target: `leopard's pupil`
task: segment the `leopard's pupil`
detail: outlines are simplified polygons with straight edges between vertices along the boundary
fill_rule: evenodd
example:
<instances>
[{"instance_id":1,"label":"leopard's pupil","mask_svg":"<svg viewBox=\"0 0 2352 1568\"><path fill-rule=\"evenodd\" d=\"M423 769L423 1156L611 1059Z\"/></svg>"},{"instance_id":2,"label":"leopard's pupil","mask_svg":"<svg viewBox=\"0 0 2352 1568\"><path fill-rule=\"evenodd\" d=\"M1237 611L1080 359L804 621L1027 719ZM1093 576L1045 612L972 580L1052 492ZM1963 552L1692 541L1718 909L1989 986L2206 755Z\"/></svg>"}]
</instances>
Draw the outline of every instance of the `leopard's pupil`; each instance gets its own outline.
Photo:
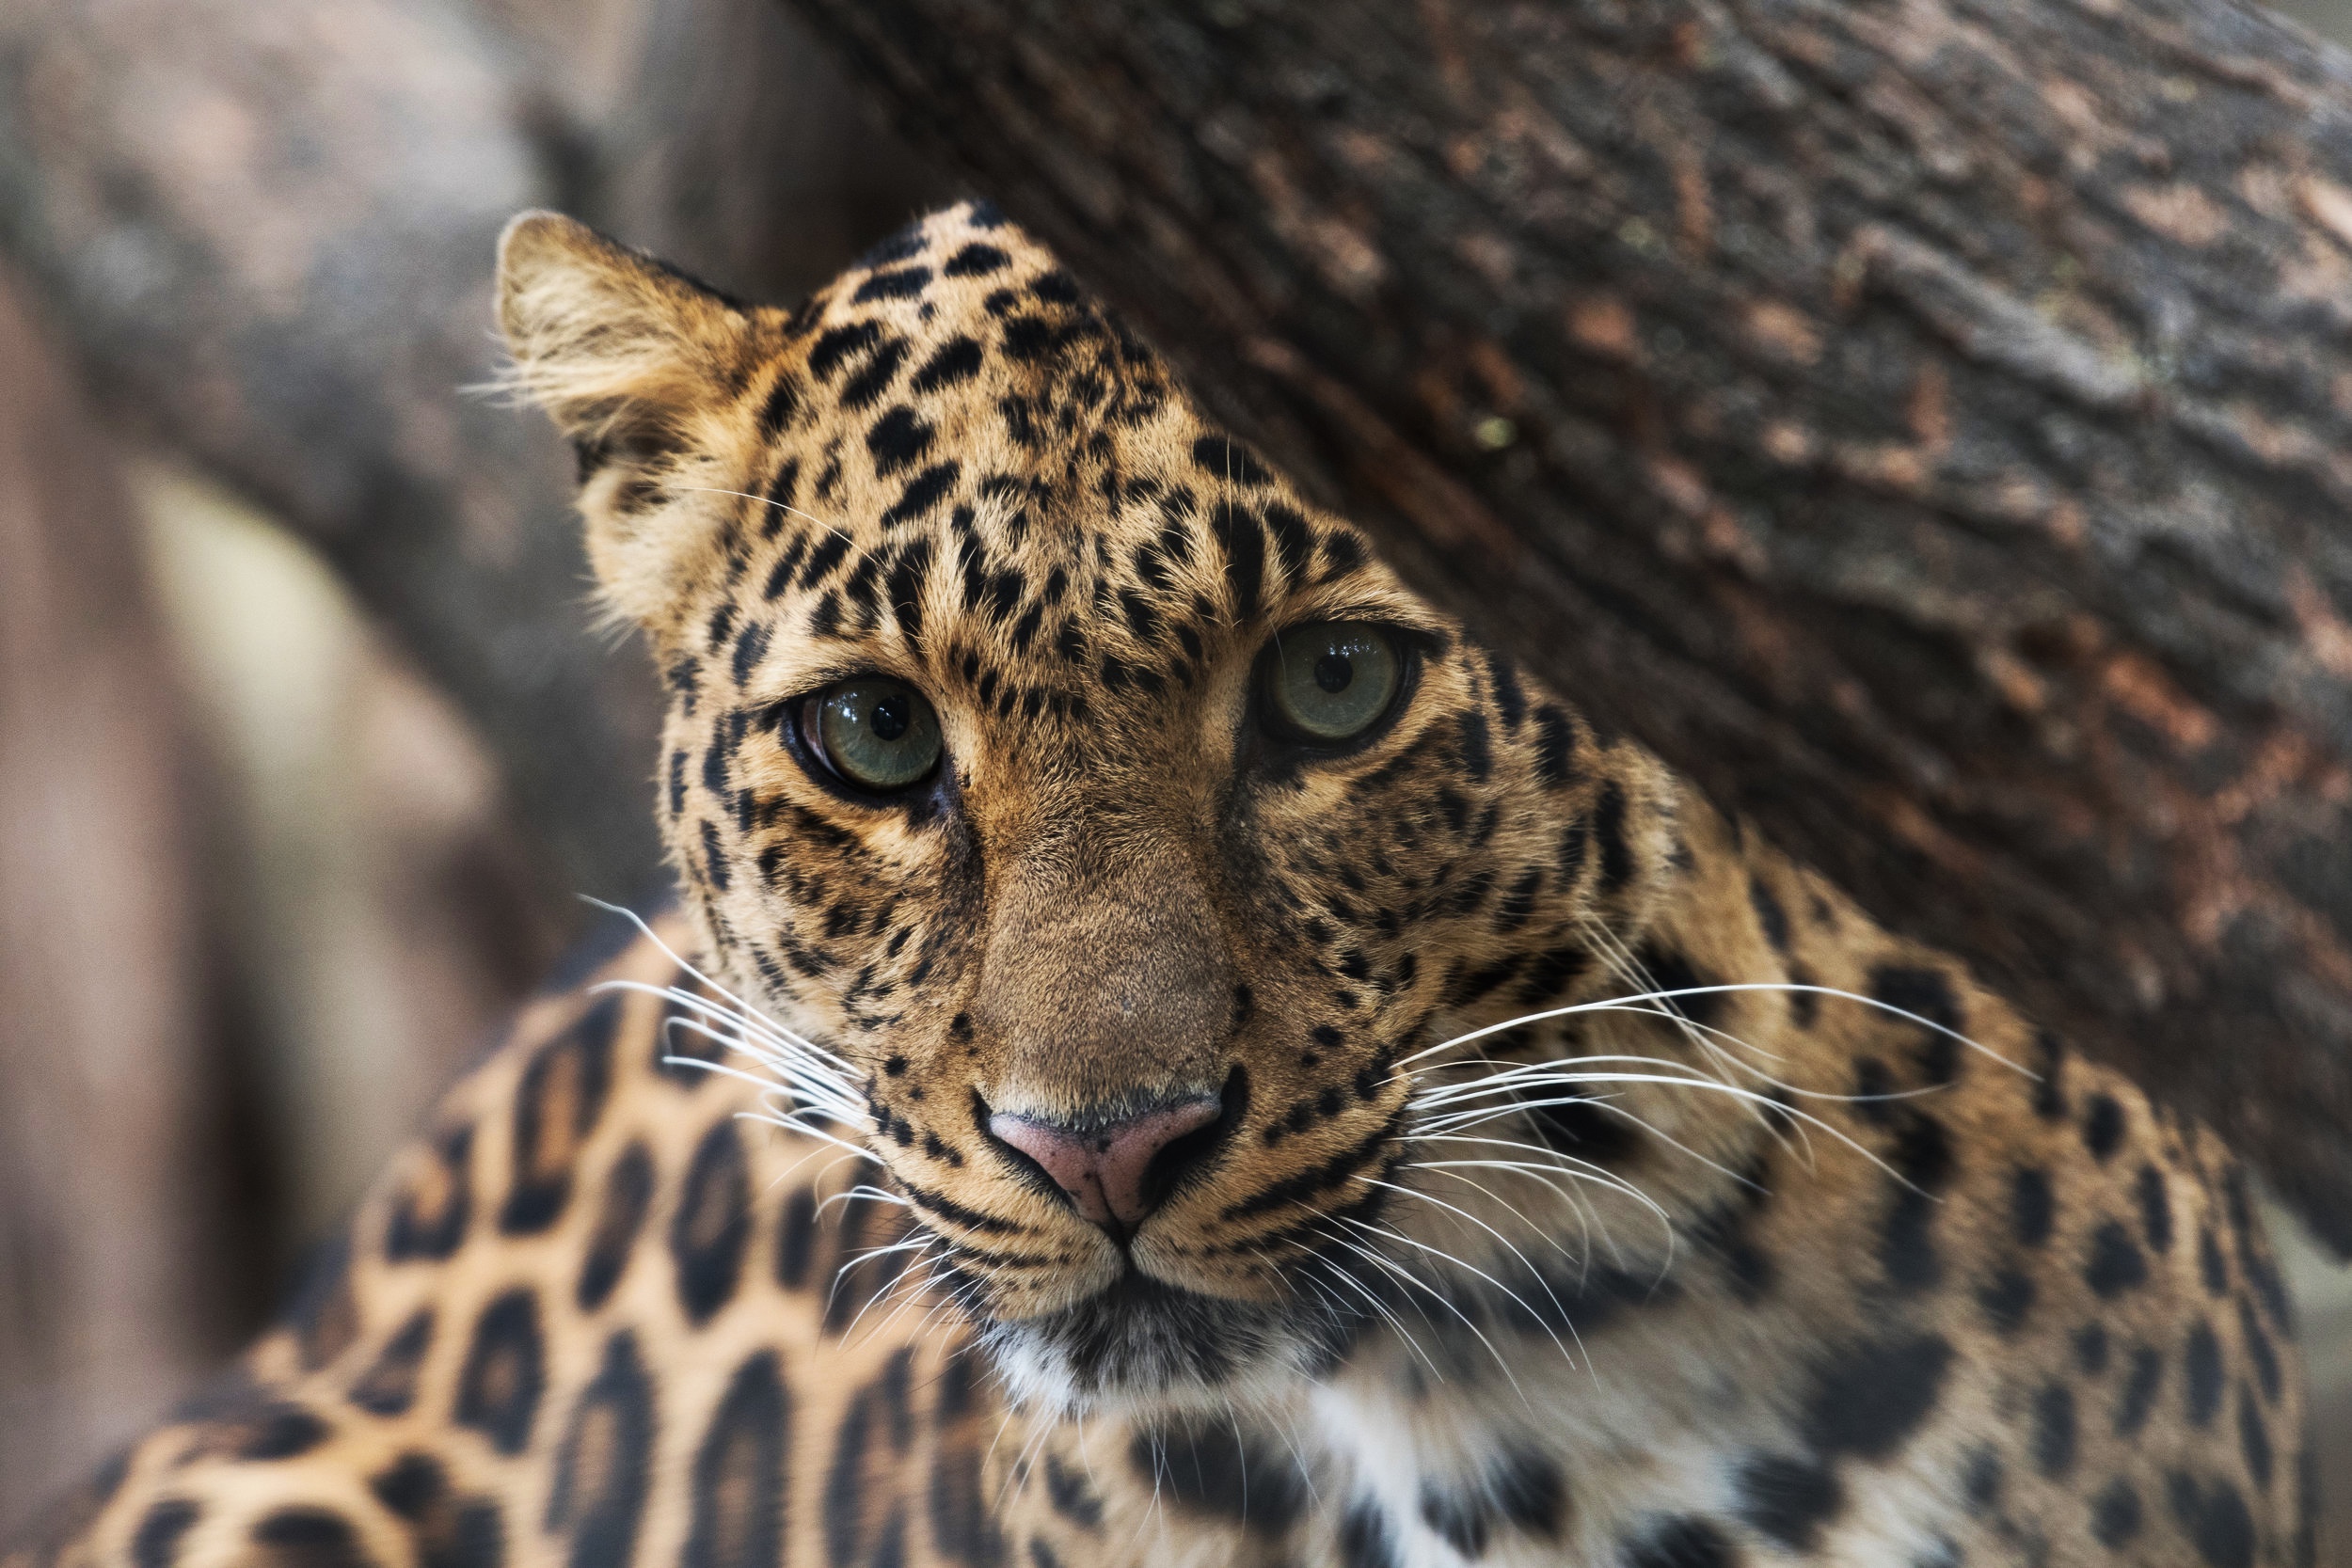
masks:
<instances>
[{"instance_id":1,"label":"leopard's pupil","mask_svg":"<svg viewBox=\"0 0 2352 1568\"><path fill-rule=\"evenodd\" d=\"M1345 653L1335 651L1324 654L1316 662L1313 673L1316 683L1327 693L1337 694L1346 689L1354 676L1353 661Z\"/></svg>"},{"instance_id":2,"label":"leopard's pupil","mask_svg":"<svg viewBox=\"0 0 2352 1568\"><path fill-rule=\"evenodd\" d=\"M878 700L869 712L868 722L873 734L882 741L896 741L905 735L910 723L910 714L903 699L894 696Z\"/></svg>"}]
</instances>

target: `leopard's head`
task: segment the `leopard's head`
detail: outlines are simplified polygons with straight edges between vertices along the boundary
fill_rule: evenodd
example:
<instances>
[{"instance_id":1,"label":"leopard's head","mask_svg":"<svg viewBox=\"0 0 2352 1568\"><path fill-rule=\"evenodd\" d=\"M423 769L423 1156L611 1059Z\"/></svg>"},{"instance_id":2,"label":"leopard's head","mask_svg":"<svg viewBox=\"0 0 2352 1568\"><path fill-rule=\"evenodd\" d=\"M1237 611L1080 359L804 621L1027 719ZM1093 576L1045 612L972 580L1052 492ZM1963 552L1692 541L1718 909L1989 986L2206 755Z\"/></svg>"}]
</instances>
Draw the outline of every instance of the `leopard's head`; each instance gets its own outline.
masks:
<instances>
[{"instance_id":1,"label":"leopard's head","mask_svg":"<svg viewBox=\"0 0 2352 1568\"><path fill-rule=\"evenodd\" d=\"M713 974L804 1042L773 1035L803 1118L835 1117L928 1230L927 1268L983 1330L1016 1393L1078 1408L1138 1400L1219 1399L1328 1367L1359 1332L1461 1264L1497 1278L1508 1231L1571 1234L1576 1196L1534 1132L1485 1101L1439 1095L1462 1032L1612 990L1614 943L1642 926L1677 855L1676 786L1645 753L1609 740L1401 583L1355 528L1322 510L1200 413L1157 358L1030 239L981 204L927 218L795 310L745 306L553 214L524 215L502 242L501 309L519 387L546 406L578 448L590 554L609 605L647 632L669 689L658 814Z\"/></svg>"}]
</instances>

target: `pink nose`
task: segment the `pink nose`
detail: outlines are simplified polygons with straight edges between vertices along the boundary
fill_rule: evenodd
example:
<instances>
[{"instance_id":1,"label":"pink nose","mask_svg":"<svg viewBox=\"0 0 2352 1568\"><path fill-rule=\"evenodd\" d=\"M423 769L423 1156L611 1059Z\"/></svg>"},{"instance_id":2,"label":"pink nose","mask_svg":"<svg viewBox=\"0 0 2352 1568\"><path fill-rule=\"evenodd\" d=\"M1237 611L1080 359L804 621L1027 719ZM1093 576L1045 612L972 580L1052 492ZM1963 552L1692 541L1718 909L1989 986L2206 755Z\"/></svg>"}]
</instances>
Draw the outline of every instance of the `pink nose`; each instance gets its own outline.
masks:
<instances>
[{"instance_id":1,"label":"pink nose","mask_svg":"<svg viewBox=\"0 0 2352 1568\"><path fill-rule=\"evenodd\" d=\"M1212 1095L1165 1106L1114 1122L1091 1127L1073 1127L1006 1113L993 1114L988 1122L990 1132L1035 1161L1069 1196L1085 1219L1105 1228L1134 1228L1156 1207L1171 1170L1152 1171L1154 1159L1180 1138L1215 1121L1221 1112L1221 1100Z\"/></svg>"}]
</instances>

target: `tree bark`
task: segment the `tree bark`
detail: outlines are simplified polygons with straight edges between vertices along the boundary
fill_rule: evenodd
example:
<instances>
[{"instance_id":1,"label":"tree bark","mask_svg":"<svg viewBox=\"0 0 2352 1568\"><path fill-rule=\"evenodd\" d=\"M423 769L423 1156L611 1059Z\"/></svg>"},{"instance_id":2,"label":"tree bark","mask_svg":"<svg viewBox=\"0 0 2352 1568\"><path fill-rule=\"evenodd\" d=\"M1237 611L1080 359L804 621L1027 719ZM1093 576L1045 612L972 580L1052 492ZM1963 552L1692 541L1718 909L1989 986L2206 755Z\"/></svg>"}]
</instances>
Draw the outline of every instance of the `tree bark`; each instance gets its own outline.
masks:
<instances>
[{"instance_id":1,"label":"tree bark","mask_svg":"<svg viewBox=\"0 0 2352 1568\"><path fill-rule=\"evenodd\" d=\"M1376 532L1415 578L1608 722L1631 732L1900 928L1961 953L2032 1011L2221 1126L2339 1248L2352 1249L2352 62L2292 26L2226 0L799 0L880 89L914 140L949 155L1170 351L1219 411Z\"/></svg>"}]
</instances>

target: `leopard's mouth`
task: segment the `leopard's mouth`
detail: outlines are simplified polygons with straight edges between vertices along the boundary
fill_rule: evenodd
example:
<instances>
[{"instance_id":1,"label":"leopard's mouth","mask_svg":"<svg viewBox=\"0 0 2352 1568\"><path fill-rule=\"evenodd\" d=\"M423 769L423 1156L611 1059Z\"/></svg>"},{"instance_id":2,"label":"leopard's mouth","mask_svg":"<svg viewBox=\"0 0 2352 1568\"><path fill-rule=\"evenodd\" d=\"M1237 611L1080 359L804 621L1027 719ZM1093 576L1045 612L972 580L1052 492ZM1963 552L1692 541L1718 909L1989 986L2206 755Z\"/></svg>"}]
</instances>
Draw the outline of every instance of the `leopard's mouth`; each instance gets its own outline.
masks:
<instances>
[{"instance_id":1,"label":"leopard's mouth","mask_svg":"<svg viewBox=\"0 0 2352 1568\"><path fill-rule=\"evenodd\" d=\"M1016 1398L1081 1411L1147 1400L1160 1405L1223 1402L1249 1386L1327 1371L1360 1330L1359 1321L1334 1313L1305 1312L1293 1306L1236 1300L1198 1292L1155 1277L1130 1264L1108 1287L1055 1312L1028 1319L988 1321L980 1334Z\"/></svg>"}]
</instances>

